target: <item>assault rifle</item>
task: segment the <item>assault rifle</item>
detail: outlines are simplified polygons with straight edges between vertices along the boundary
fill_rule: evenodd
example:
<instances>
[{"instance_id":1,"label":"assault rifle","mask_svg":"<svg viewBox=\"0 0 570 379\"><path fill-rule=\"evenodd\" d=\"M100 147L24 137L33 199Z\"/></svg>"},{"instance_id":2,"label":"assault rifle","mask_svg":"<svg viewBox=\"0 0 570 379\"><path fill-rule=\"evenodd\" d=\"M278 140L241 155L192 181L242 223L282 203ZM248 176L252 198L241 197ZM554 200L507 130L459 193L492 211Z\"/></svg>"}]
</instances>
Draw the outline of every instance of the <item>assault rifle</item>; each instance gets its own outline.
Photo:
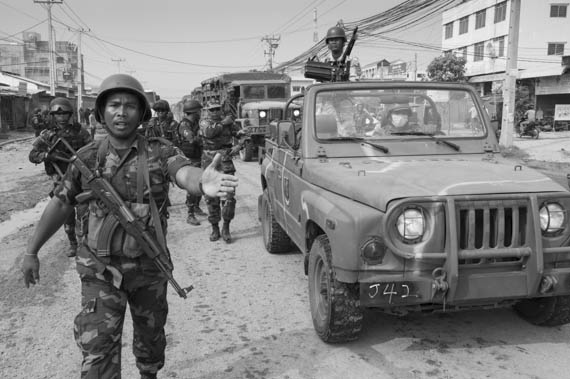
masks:
<instances>
[{"instance_id":1,"label":"assault rifle","mask_svg":"<svg viewBox=\"0 0 570 379\"><path fill-rule=\"evenodd\" d=\"M307 78L314 79L320 82L329 82L348 81L350 76L350 61L346 62L350 55L356 41L358 26L354 29L351 38L347 45L343 54L339 60L335 62L318 62L316 56L312 58L309 58L305 66L305 71L304 76Z\"/></svg>"},{"instance_id":2,"label":"assault rifle","mask_svg":"<svg viewBox=\"0 0 570 379\"><path fill-rule=\"evenodd\" d=\"M99 200L109 212L108 217L113 217L110 226L107 226L107 230L113 231L118 225L122 226L126 232L133 237L143 251L153 262L159 270L163 272L172 286L181 298L187 298L186 294L192 290L193 286L183 288L177 283L172 274L173 267L165 248L160 244L149 230L146 224L136 217L128 206L108 181L100 175L98 171L92 172L86 164L78 158L77 153L65 139L59 138L54 145L54 149L58 144L62 143L72 155L70 158L60 157L58 158L75 166L80 172L86 180L92 190L84 194L82 201L84 201L88 198L93 197Z\"/></svg>"}]
</instances>

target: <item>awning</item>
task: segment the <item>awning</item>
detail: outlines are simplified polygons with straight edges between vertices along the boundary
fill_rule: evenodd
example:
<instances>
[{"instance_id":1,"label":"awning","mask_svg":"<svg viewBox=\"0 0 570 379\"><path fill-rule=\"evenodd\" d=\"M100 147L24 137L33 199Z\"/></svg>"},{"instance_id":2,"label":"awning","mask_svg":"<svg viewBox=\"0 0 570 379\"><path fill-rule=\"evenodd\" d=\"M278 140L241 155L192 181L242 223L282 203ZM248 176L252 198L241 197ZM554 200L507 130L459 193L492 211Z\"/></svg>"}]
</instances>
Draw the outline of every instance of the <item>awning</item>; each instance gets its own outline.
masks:
<instances>
[{"instance_id":1,"label":"awning","mask_svg":"<svg viewBox=\"0 0 570 379\"><path fill-rule=\"evenodd\" d=\"M504 80L505 76L504 72L500 73L498 73L482 75L474 76L470 77L468 80L469 83L476 83L487 82Z\"/></svg>"}]
</instances>

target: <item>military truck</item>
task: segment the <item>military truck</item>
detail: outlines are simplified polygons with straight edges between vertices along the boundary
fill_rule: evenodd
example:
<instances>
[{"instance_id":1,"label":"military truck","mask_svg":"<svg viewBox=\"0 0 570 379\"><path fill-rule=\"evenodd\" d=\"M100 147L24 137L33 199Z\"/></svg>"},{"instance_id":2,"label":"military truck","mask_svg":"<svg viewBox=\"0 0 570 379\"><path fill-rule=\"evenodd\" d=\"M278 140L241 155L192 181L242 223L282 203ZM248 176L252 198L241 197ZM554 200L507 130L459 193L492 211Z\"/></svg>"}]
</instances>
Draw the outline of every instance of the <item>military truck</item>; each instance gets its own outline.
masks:
<instances>
[{"instance_id":1,"label":"military truck","mask_svg":"<svg viewBox=\"0 0 570 379\"><path fill-rule=\"evenodd\" d=\"M302 120L285 119L271 124L260 169L262 194L258 202L263 241L268 252L274 254L298 250L304 254L304 271L308 278L308 293L313 324L318 335L324 342L343 342L357 339L362 331L363 310L369 308L397 315L413 311L444 312L482 308L512 307L525 319L536 325L555 326L570 322L570 228L568 218L570 194L566 188L537 171L504 158L480 98L469 85L452 83L364 81L316 84L289 100L286 107L295 102L302 102ZM359 117L364 109L369 116Z\"/></svg>"},{"instance_id":2,"label":"military truck","mask_svg":"<svg viewBox=\"0 0 570 379\"><path fill-rule=\"evenodd\" d=\"M259 156L258 150L264 146L267 127L271 120L277 120L286 118L282 113L284 105L291 94L290 84L291 80L288 75L269 72L242 72L221 75L202 81L202 99L204 103L212 100L222 103L228 99L229 89L233 89L233 104L236 114L236 120L246 136L245 145L240 152L240 158L244 161L250 161Z\"/></svg>"}]
</instances>

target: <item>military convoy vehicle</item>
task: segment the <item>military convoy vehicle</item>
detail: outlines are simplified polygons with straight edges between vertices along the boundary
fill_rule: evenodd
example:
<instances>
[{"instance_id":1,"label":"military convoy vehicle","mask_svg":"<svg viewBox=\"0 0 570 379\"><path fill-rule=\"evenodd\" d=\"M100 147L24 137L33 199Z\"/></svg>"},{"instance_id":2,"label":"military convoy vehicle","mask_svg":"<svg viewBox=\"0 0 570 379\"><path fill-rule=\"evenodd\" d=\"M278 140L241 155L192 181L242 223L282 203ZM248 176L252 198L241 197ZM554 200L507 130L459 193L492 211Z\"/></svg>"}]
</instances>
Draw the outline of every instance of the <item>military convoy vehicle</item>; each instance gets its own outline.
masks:
<instances>
[{"instance_id":1,"label":"military convoy vehicle","mask_svg":"<svg viewBox=\"0 0 570 379\"><path fill-rule=\"evenodd\" d=\"M311 314L316 332L325 342L342 342L358 339L362 329L364 310L368 308L399 315L414 311L444 312L482 308L511 307L532 324L553 326L570 322L570 228L568 218L570 194L566 188L534 170L503 158L488 116L479 97L469 85L451 83L362 81L314 84L285 104L302 103L302 120L285 119L271 124L260 166L262 194L259 198L259 215L265 249L273 254L299 249L304 255L304 270L307 275ZM397 109L407 115L407 123L394 122Z\"/></svg>"},{"instance_id":2,"label":"military convoy vehicle","mask_svg":"<svg viewBox=\"0 0 570 379\"><path fill-rule=\"evenodd\" d=\"M291 79L288 75L269 72L242 72L224 74L202 81L201 99L204 104L209 101L216 101L222 104L228 99L229 91L233 91L233 96L230 100L235 108L236 118L235 122L239 124L246 137L244 147L240 152L240 158L244 161L250 161L257 157L259 149L264 147L266 131L270 121L287 118L281 113L285 103L291 94Z\"/></svg>"}]
</instances>

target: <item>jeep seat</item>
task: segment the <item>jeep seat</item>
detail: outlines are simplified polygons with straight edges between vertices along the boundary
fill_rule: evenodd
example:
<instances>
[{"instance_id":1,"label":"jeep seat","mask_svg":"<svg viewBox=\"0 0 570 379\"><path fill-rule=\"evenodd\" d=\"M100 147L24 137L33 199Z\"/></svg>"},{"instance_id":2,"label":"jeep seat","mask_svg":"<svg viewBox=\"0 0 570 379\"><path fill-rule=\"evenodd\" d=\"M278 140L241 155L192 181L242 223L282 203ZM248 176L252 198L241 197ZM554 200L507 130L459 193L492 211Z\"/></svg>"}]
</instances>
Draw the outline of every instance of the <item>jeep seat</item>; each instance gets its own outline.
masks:
<instances>
[{"instance_id":1,"label":"jeep seat","mask_svg":"<svg viewBox=\"0 0 570 379\"><path fill-rule=\"evenodd\" d=\"M332 115L328 114L316 115L316 128L317 138L322 139L338 137L338 130L336 118Z\"/></svg>"}]
</instances>

